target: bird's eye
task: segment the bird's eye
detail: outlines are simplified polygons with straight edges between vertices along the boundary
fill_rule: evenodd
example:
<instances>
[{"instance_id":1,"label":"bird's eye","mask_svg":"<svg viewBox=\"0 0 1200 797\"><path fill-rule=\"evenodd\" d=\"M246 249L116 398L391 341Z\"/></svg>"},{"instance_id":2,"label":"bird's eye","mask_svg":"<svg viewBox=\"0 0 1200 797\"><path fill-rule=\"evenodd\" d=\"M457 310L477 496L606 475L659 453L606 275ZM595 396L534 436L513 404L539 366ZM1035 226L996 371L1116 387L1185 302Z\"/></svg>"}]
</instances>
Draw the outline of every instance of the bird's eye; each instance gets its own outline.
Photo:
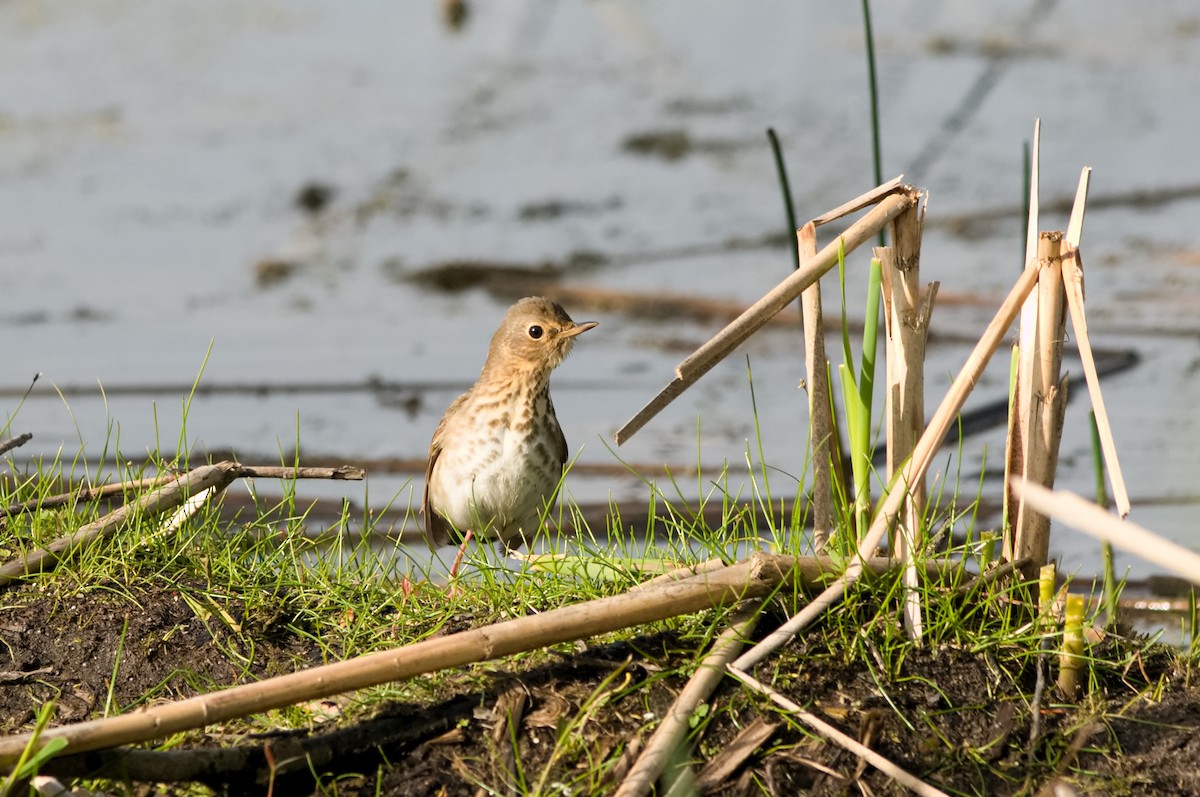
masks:
<instances>
[{"instance_id":1,"label":"bird's eye","mask_svg":"<svg viewBox=\"0 0 1200 797\"><path fill-rule=\"evenodd\" d=\"M529 327L528 332L530 338L535 340L539 339L543 336L544 332L543 328L539 325L533 325Z\"/></svg>"}]
</instances>

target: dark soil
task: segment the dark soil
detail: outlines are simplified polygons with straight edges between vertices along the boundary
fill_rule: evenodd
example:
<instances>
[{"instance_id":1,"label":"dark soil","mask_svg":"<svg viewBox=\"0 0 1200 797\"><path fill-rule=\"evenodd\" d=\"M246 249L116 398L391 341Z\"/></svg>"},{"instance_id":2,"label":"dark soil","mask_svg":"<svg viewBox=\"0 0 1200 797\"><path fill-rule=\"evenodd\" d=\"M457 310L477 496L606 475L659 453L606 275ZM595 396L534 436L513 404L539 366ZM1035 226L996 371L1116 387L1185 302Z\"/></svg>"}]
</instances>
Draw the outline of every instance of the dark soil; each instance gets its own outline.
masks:
<instances>
[{"instance_id":1,"label":"dark soil","mask_svg":"<svg viewBox=\"0 0 1200 797\"><path fill-rule=\"evenodd\" d=\"M482 784L500 794L522 789L567 794L611 792L686 680L670 671L696 658L695 645L662 633L578 649L522 671L505 663L455 679L436 703L390 703L373 714L319 726L310 734L284 733L222 739L195 733L184 752L127 751L62 758L49 769L64 778L105 770L137 794L171 793L183 788L150 781L205 781L221 794L267 794L267 754L277 763L273 794L316 794L311 768L342 795L474 795ZM913 774L954 794L1033 794L1062 776L1080 793L1200 795L1200 690L1189 686L1173 655L1150 647L1132 668L1100 674L1099 695L1078 708L1044 704L1040 739L1030 754L1030 709L1035 667L944 645L907 656L889 677L872 661L845 661L812 635L757 675ZM143 699L176 699L317 663L316 646L283 629L280 617L241 617L236 598L207 614L170 589L100 590L60 599L26 586L7 592L0 622L0 732L26 731L43 701L57 699L56 725L101 715L107 702L126 712ZM696 726L691 757L704 794L903 794L905 790L840 748L807 734L769 704L727 679ZM733 755L735 738L761 729L762 733L743 760ZM252 630L257 643L249 651L228 623ZM1147 684L1162 686L1157 702L1147 698ZM303 765L290 768L279 763L297 755Z\"/></svg>"}]
</instances>

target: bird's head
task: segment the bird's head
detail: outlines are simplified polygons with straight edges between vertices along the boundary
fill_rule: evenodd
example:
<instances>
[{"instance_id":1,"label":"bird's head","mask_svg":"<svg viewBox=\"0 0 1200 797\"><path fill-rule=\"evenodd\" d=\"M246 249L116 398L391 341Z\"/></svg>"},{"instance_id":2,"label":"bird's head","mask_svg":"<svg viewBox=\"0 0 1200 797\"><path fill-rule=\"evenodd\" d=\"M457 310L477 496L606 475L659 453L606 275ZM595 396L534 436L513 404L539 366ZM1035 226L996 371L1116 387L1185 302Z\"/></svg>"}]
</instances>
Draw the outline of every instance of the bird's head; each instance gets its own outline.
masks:
<instances>
[{"instance_id":1,"label":"bird's head","mask_svg":"<svg viewBox=\"0 0 1200 797\"><path fill-rule=\"evenodd\" d=\"M544 297L529 297L520 300L509 309L492 339L486 369L497 366L551 370L559 365L568 355L578 335L597 326L596 322L575 323L560 305Z\"/></svg>"}]
</instances>

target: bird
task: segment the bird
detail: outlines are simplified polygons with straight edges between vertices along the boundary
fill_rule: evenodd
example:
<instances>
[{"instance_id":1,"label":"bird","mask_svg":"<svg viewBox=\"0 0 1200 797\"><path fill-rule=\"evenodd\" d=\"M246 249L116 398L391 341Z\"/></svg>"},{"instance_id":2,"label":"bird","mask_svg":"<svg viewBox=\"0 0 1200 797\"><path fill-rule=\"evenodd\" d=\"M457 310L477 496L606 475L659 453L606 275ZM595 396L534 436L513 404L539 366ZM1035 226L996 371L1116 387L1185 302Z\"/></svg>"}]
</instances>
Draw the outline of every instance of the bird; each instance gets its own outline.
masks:
<instances>
[{"instance_id":1,"label":"bird","mask_svg":"<svg viewBox=\"0 0 1200 797\"><path fill-rule=\"evenodd\" d=\"M558 421L549 391L550 373L566 359L579 335L597 326L597 322L575 323L561 305L544 297L526 297L511 305L492 337L484 366L475 384L450 404L435 430L430 444L422 504L426 540L433 551L461 534L463 540L449 574L453 579L471 536L498 539L508 548L519 538L526 542L537 528L543 509L556 493L568 455L567 442Z\"/></svg>"}]
</instances>

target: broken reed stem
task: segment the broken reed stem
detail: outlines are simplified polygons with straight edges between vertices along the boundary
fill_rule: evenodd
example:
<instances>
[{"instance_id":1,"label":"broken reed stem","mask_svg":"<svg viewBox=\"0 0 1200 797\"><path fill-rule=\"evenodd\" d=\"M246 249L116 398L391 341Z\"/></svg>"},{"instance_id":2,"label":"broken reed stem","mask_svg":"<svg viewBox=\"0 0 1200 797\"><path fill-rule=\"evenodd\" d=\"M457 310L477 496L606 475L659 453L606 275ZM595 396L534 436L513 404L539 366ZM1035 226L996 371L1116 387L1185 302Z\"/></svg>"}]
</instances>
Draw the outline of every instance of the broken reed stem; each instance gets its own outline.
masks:
<instances>
[{"instance_id":1,"label":"broken reed stem","mask_svg":"<svg viewBox=\"0 0 1200 797\"><path fill-rule=\"evenodd\" d=\"M1095 504L1066 491L1052 491L1031 482L1025 481L1014 485L1018 497L1036 510L1092 536L1111 543L1167 570L1200 585L1200 554L1172 542L1136 524L1119 518Z\"/></svg>"},{"instance_id":2,"label":"broken reed stem","mask_svg":"<svg viewBox=\"0 0 1200 797\"><path fill-rule=\"evenodd\" d=\"M903 174L883 183L855 198L815 218L810 222L815 226L821 226L830 223L871 205L875 204L888 195L904 189L903 182Z\"/></svg>"},{"instance_id":3,"label":"broken reed stem","mask_svg":"<svg viewBox=\"0 0 1200 797\"><path fill-rule=\"evenodd\" d=\"M173 478L134 502L123 505L99 519L34 551L22 553L0 566L0 588L33 573L44 572L54 569L62 558L114 533L121 525L131 518L157 515L177 507L209 488L223 489L238 478L260 477L265 478L318 478L359 480L365 476L360 468L345 466L334 468L303 468L268 466L247 466L231 461L224 462L203 466Z\"/></svg>"},{"instance_id":4,"label":"broken reed stem","mask_svg":"<svg viewBox=\"0 0 1200 797\"><path fill-rule=\"evenodd\" d=\"M1079 249L1073 248L1064 253L1062 274L1064 282L1067 304L1094 415L1097 435L1112 488L1112 495L1119 515L1124 518L1129 514L1131 506L1127 488L1117 455L1113 433L1100 387L1098 374L1088 331L1084 307L1082 283L1083 276Z\"/></svg>"},{"instance_id":5,"label":"broken reed stem","mask_svg":"<svg viewBox=\"0 0 1200 797\"><path fill-rule=\"evenodd\" d=\"M1031 401L1031 383L1037 294L1030 294L1022 310L1018 339L1014 349L1016 364L1010 386L1008 431L1006 437L1003 507L1004 529L1003 559L1008 560L1019 558L1012 550L1012 536L1008 531L1018 515L1009 486L1018 476L1014 470L1022 462L1027 430L1027 410ZM1039 208L1040 117L1035 122L1031 149L1026 150L1028 158L1026 179L1028 186L1027 209L1027 226L1024 256L1024 271L1037 267Z\"/></svg>"},{"instance_id":6,"label":"broken reed stem","mask_svg":"<svg viewBox=\"0 0 1200 797\"><path fill-rule=\"evenodd\" d=\"M924 365L928 331L938 283L933 283L923 302L921 297L919 264L921 239L926 204L919 203L895 219L892 225L893 247L881 247L875 251L883 266L887 349L886 427L887 447L887 482L893 479L899 466L911 455L924 429ZM914 557L922 545L925 481L923 475L909 491L897 534L893 535L893 555L907 561L904 576L904 624L909 638L919 641L923 633L919 586Z\"/></svg>"},{"instance_id":7,"label":"broken reed stem","mask_svg":"<svg viewBox=\"0 0 1200 797\"><path fill-rule=\"evenodd\" d=\"M751 689L762 694L787 711L788 715L829 740L865 760L881 772L922 797L948 797L946 793L926 783L851 737L811 712L805 710L798 704L733 665L728 665L730 674Z\"/></svg>"},{"instance_id":8,"label":"broken reed stem","mask_svg":"<svg viewBox=\"0 0 1200 797\"><path fill-rule=\"evenodd\" d=\"M1027 360L1028 371L1019 370L1017 392L1023 403L1017 407L1018 417L1014 424L1022 429L1020 456L1013 459L1008 470L1010 479L1025 478L1048 487L1054 484L1066 402L1067 381L1061 374L1062 351L1065 332L1065 292L1062 278L1061 231L1040 234L1037 258L1039 268L1038 295L1031 352ZM1010 510L1016 507L1015 520L1007 531L1012 542L1003 546L1010 559L1027 558L1033 560L1023 573L1030 580L1048 557L1050 525L1048 517L1029 510L1020 501L1009 501ZM1006 491L1011 491L1011 480L1006 486ZM1028 386L1021 381L1029 378Z\"/></svg>"},{"instance_id":9,"label":"broken reed stem","mask_svg":"<svg viewBox=\"0 0 1200 797\"><path fill-rule=\"evenodd\" d=\"M615 434L615 440L619 446L629 439L666 406L766 323L837 263L839 250L849 253L862 244L897 215L915 203L915 189L903 189L903 193L890 193L841 235L805 263L676 367L676 377Z\"/></svg>"},{"instance_id":10,"label":"broken reed stem","mask_svg":"<svg viewBox=\"0 0 1200 797\"><path fill-rule=\"evenodd\" d=\"M1079 246L1090 169L1084 167L1068 229L1062 264L1062 273L1067 303L1093 410L1095 414L1096 424L1118 514L1124 518L1130 513L1130 501L1117 454L1112 429L1100 387L1098 374L1088 332L1084 307L1083 268Z\"/></svg>"},{"instance_id":11,"label":"broken reed stem","mask_svg":"<svg viewBox=\"0 0 1200 797\"><path fill-rule=\"evenodd\" d=\"M37 741L39 747L55 737L68 740L65 755L161 738L223 721L436 671L509 655L751 599L765 597L798 574L793 557L758 554L743 563L655 589L620 594L423 641L393 649L125 714L46 730ZM0 767L12 766L30 740L30 734L0 737Z\"/></svg>"},{"instance_id":12,"label":"broken reed stem","mask_svg":"<svg viewBox=\"0 0 1200 797\"><path fill-rule=\"evenodd\" d=\"M832 464L831 447L834 440L834 430L827 358L825 351L824 325L820 283L816 280L801 294L805 345L806 382L809 413L809 438L813 477L811 497L814 529L813 534L814 553L824 550L832 532L834 520L832 482ZM817 253L815 225L811 222L797 230L799 259L803 261L811 260Z\"/></svg>"},{"instance_id":13,"label":"broken reed stem","mask_svg":"<svg viewBox=\"0 0 1200 797\"><path fill-rule=\"evenodd\" d=\"M1018 314L1021 304L1037 282L1039 269L1027 269L1019 278L957 376L919 441L913 454L897 479L893 481L869 530L842 576L814 599L791 620L767 636L764 640L741 656L732 666L747 671L777 648L786 643L830 606L839 601L847 588L861 577L864 559L872 552L895 521L910 484L914 484L924 476L944 438L954 423L966 399L982 374L989 360Z\"/></svg>"},{"instance_id":14,"label":"broken reed stem","mask_svg":"<svg viewBox=\"0 0 1200 797\"><path fill-rule=\"evenodd\" d=\"M676 758L678 749L685 740L690 727L690 720L697 708L708 699L726 674L726 665L739 653L758 620L760 606L754 606L741 612L717 638L691 678L679 694L613 797L642 797L650 792L654 784L672 760Z\"/></svg>"},{"instance_id":15,"label":"broken reed stem","mask_svg":"<svg viewBox=\"0 0 1200 797\"><path fill-rule=\"evenodd\" d=\"M668 571L633 586L629 591L636 591L648 589L684 580L701 574L723 569L729 566L726 562L714 558Z\"/></svg>"}]
</instances>

